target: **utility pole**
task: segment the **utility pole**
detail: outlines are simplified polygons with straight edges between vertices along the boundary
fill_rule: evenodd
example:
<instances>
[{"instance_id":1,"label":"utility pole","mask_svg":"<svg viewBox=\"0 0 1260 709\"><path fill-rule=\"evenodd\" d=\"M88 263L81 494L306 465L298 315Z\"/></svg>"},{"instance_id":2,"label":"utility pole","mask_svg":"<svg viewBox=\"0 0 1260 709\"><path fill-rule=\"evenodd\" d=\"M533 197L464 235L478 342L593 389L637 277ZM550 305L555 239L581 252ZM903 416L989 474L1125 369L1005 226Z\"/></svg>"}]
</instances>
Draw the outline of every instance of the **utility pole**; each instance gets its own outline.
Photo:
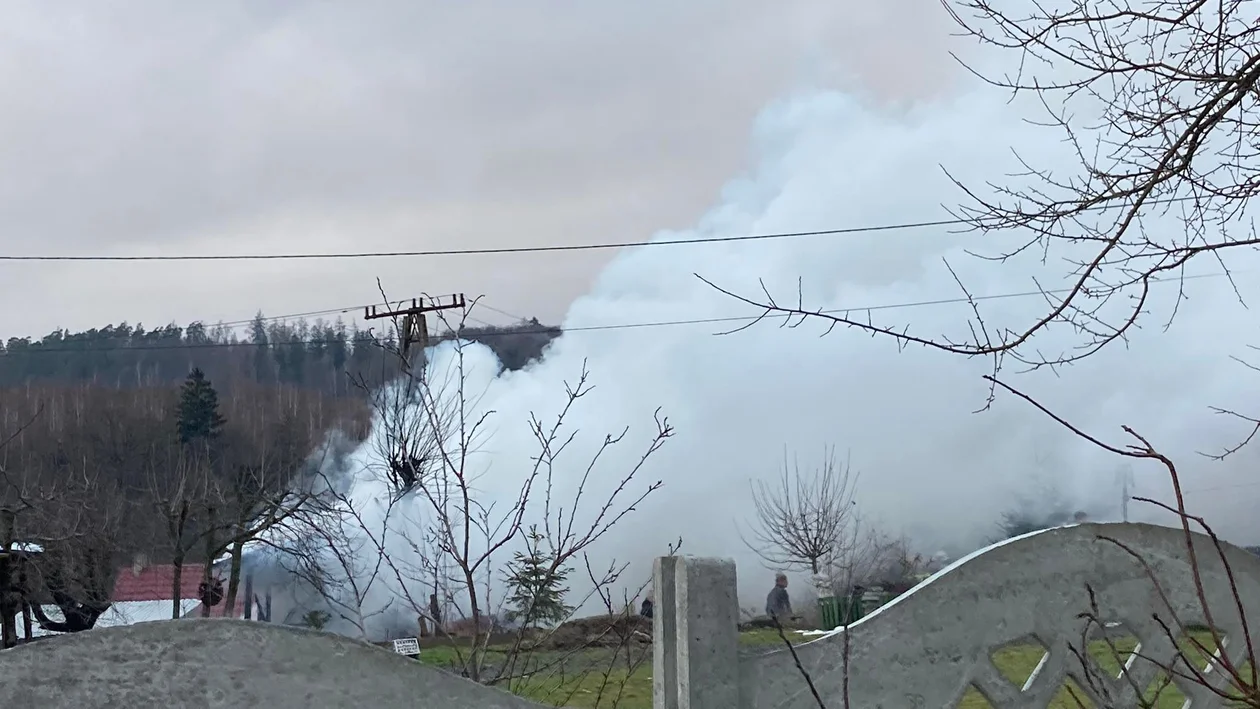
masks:
<instances>
[{"instance_id":1,"label":"utility pole","mask_svg":"<svg viewBox=\"0 0 1260 709\"><path fill-rule=\"evenodd\" d=\"M426 313L455 309L462 309L466 307L465 297L463 293L450 295L448 303L446 296L428 299L427 305L424 298L412 298L410 307L386 311L378 311L376 305L365 308L364 320L370 320L389 317L402 317L399 326L399 346L404 361L409 361L410 346L414 343L420 344L422 350L428 346L428 330Z\"/></svg>"},{"instance_id":2,"label":"utility pole","mask_svg":"<svg viewBox=\"0 0 1260 709\"><path fill-rule=\"evenodd\" d=\"M1133 471L1131 465L1125 464L1119 470L1117 474L1119 478L1121 493L1121 501L1122 521L1129 522L1129 502L1131 498L1131 487L1133 483Z\"/></svg>"}]
</instances>

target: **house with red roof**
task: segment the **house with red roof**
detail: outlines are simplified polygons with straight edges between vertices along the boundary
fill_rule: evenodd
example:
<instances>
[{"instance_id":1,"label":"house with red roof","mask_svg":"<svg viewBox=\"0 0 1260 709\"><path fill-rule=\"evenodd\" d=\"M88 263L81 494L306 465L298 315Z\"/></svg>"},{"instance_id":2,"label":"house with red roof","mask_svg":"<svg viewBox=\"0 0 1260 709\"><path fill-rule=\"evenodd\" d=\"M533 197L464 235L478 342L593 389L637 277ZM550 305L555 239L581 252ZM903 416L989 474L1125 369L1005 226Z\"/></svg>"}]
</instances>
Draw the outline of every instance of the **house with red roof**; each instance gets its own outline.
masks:
<instances>
[{"instance_id":1,"label":"house with red roof","mask_svg":"<svg viewBox=\"0 0 1260 709\"><path fill-rule=\"evenodd\" d=\"M172 619L176 604L175 567L170 564L148 564L144 556L138 556L131 565L120 570L116 577L110 608L97 619L94 628L103 628ZM179 618L203 618L201 594L204 567L200 563L183 566L178 592ZM229 609L220 602L211 606L209 617L219 617L265 619L267 609L262 601L255 597L247 607L245 583L241 586L234 608ZM44 605L42 610L53 620L61 620L61 611L56 605ZM36 638L53 634L37 626L32 628L32 637ZM221 572L216 569L216 580Z\"/></svg>"},{"instance_id":2,"label":"house with red roof","mask_svg":"<svg viewBox=\"0 0 1260 709\"><path fill-rule=\"evenodd\" d=\"M113 606L122 606L122 611L129 611L136 619L126 623L143 622L148 619L157 620L171 619L174 606L174 565L149 565L143 557L137 557L131 567L121 570L116 578L113 596ZM268 604L254 593L248 578L240 584L233 608L229 609L219 601L212 602L208 617L226 617L238 619L266 619ZM204 617L202 584L204 577L204 565L193 564L182 567L179 592L181 618ZM227 569L225 564L217 562L212 569L212 578L222 592L226 586ZM248 595L252 603L245 603ZM165 611L158 614L158 607ZM221 599L223 594L214 594Z\"/></svg>"},{"instance_id":3,"label":"house with red roof","mask_svg":"<svg viewBox=\"0 0 1260 709\"><path fill-rule=\"evenodd\" d=\"M175 593L174 586L175 567L171 565L146 565L143 559L138 559L133 565L120 570L117 575L112 596L113 606L126 611L132 622L143 622L147 620L172 619ZM178 592L179 602L179 616L183 617L199 605L198 588L203 575L203 568L198 565L190 565L183 568ZM100 620L105 620L104 614Z\"/></svg>"}]
</instances>

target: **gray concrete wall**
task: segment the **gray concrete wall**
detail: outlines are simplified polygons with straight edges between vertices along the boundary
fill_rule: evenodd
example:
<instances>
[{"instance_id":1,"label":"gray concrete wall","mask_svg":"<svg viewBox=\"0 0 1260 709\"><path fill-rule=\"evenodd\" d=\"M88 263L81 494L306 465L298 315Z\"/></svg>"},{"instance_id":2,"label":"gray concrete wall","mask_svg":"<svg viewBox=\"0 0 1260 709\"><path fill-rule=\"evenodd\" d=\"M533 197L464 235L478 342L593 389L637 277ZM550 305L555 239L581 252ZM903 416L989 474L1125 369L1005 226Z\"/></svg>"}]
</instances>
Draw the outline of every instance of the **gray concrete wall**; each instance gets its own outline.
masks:
<instances>
[{"instance_id":1,"label":"gray concrete wall","mask_svg":"<svg viewBox=\"0 0 1260 709\"><path fill-rule=\"evenodd\" d=\"M1091 588L1105 620L1118 622L1141 639L1143 653L1166 663L1174 651L1155 618L1170 624L1203 622L1180 530L1129 524L1083 525L1046 531L995 546L957 564L849 628L850 707L865 709L919 709L954 706L970 685L981 689L996 708L1046 706L1068 676L1087 686L1071 646L1079 646ZM0 707L78 707L245 708L418 707L520 709L538 706L347 638L269 624L215 619L158 622L54 638L0 653ZM707 709L720 707L802 709L818 706L792 657L785 649L757 657L737 657L735 567L725 560L677 557L657 561L654 690L657 709ZM1237 659L1247 644L1222 565L1209 539L1195 537L1209 606L1229 642L1227 652ZM795 649L826 706L840 708L846 668L843 631ZM1023 692L1001 677L988 658L993 648L1034 638L1050 651L1037 677ZM1260 625L1260 560L1241 549L1225 547L1249 618ZM1115 706L1137 706L1127 681L1105 680ZM1130 670L1140 686L1147 686L1158 668L1139 659ZM1207 690L1190 688L1195 709L1223 706ZM1143 558L1157 581L1158 588L1144 567L1116 542Z\"/></svg>"},{"instance_id":2,"label":"gray concrete wall","mask_svg":"<svg viewBox=\"0 0 1260 709\"><path fill-rule=\"evenodd\" d=\"M1046 531L993 547L946 570L923 585L851 626L849 674L851 707L895 709L953 707L972 684L982 691L995 707L1045 707L1070 675L1084 688L1083 668L1070 647L1080 647L1086 621L1077 616L1091 609L1087 587L1092 588L1105 621L1119 622L1142 642L1142 653L1168 663L1176 653L1154 616L1171 625L1204 621L1192 581L1186 545L1180 530L1138 524L1086 524ZM739 705L745 709L817 707L789 652L782 650L766 656L741 659ZM1223 566L1209 538L1196 536L1195 548L1203 566L1207 600L1217 626L1226 633L1230 658L1244 657L1247 644ZM826 705L840 708L845 665L842 631L795 649ZM989 659L992 649L1035 636L1049 651L1047 661L1025 692L1001 677ZM1253 628L1260 623L1260 558L1228 545L1226 552ZM1105 680L1113 703L1093 697L1097 706L1138 706L1128 680ZM1149 686L1159 668L1138 659L1130 670L1140 687ZM1225 706L1205 688L1189 686L1195 709ZM1147 561L1172 609L1165 605L1143 566L1114 542L1122 543Z\"/></svg>"},{"instance_id":3,"label":"gray concrete wall","mask_svg":"<svg viewBox=\"0 0 1260 709\"><path fill-rule=\"evenodd\" d=\"M540 706L420 664L396 654L338 636L265 623L214 619L169 621L98 630L53 638L0 653L0 707L52 709L141 708L305 709L423 707L462 709L524 709Z\"/></svg>"}]
</instances>

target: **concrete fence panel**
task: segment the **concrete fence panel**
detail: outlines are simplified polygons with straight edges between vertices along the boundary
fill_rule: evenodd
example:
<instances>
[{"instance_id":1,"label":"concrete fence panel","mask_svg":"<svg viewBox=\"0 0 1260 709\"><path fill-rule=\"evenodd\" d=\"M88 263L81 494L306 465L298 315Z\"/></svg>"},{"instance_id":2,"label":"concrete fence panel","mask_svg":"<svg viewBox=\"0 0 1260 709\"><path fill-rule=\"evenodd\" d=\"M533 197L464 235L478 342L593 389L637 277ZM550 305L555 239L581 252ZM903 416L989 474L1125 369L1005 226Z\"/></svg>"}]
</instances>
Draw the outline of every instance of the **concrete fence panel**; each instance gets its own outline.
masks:
<instances>
[{"instance_id":1,"label":"concrete fence panel","mask_svg":"<svg viewBox=\"0 0 1260 709\"><path fill-rule=\"evenodd\" d=\"M131 708L187 709L266 707L270 709L437 707L456 709L525 709L541 706L418 663L384 650L339 636L266 623L221 619L153 622L66 635L7 650L0 657L0 707L112 709Z\"/></svg>"},{"instance_id":2,"label":"concrete fence panel","mask_svg":"<svg viewBox=\"0 0 1260 709\"><path fill-rule=\"evenodd\" d=\"M968 692L982 694L995 709L1044 709L1069 681L1098 708L1138 706L1136 689L1146 688L1177 653L1164 628L1205 622L1181 530L1134 524L1084 524L1031 534L992 546L958 562L871 615L815 641L757 656L739 656L736 568L729 560L686 557L664 557L655 562L654 701L655 709L814 709L814 690L829 709L842 709L846 682L851 709L952 709ZM347 638L264 623L214 619L159 622L66 635L9 650L0 655L0 707L163 707L269 707L273 708L408 707L519 709L540 706ZM1243 617L1260 626L1260 559L1236 547L1224 546L1243 605L1240 613L1221 561L1209 538L1194 536L1208 606L1231 659L1244 657L1248 644ZM1083 651L1092 597L1105 627L1121 627L1140 642L1140 657L1131 657L1124 677L1108 675ZM1017 686L993 663L993 650L1012 645L1043 649L1041 660L1023 686ZM1179 681L1193 709L1212 709L1225 705L1207 688ZM1220 686L1220 671L1206 676Z\"/></svg>"},{"instance_id":3,"label":"concrete fence panel","mask_svg":"<svg viewBox=\"0 0 1260 709\"><path fill-rule=\"evenodd\" d=\"M821 700L831 709L842 708L847 674L849 707L865 709L931 709L956 707L969 691L981 693L995 709L1045 709L1068 682L1095 707L1139 707L1134 686L1147 689L1177 653L1162 625L1199 624L1206 621L1196 591L1181 530L1139 524L1085 524L1026 535L982 550L938 573L922 585L850 626L846 664L844 629L795 648L795 659L787 649L737 660L737 699L732 699L731 674L717 671L704 687L697 662L685 663L683 657L729 657L737 640L722 632L684 634L683 618L709 618L709 607L721 608L734 587L734 574L715 560L674 560L674 620L658 615L660 628L676 623L676 647L668 651L691 686L671 704L658 692L656 709L696 709L713 706L706 697L722 697L725 706L747 709L805 709L819 706L797 663L808 673ZM1248 644L1240 618L1249 616L1252 628L1260 624L1260 558L1227 544L1225 550L1245 608L1240 615L1222 562L1208 537L1196 535L1194 544L1201 566L1207 604L1232 660L1245 657ZM1139 640L1141 655L1158 660L1160 665L1131 656L1125 678L1104 672L1085 650L1086 666L1076 653L1106 628L1121 628ZM1043 658L1023 687L1015 686L993 663L992 652L1011 644L1045 648ZM1185 681L1177 683L1196 709L1210 709L1226 705L1208 689ZM728 587L699 598L678 589L714 586L720 577ZM1091 610L1091 591L1103 626L1080 617ZM659 599L669 579L658 573L656 593ZM1206 675L1219 683L1225 678L1219 673ZM690 608L697 600L705 609Z\"/></svg>"}]
</instances>

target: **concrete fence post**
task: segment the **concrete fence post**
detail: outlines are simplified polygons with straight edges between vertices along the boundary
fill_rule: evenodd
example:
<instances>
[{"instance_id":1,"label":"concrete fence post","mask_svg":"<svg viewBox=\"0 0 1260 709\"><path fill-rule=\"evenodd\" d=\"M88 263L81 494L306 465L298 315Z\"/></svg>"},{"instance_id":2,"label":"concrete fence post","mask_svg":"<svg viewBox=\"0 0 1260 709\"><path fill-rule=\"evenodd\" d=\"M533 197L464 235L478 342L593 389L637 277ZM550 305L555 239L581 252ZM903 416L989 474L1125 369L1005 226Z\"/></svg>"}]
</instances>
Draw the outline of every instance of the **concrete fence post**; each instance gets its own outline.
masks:
<instances>
[{"instance_id":1,"label":"concrete fence post","mask_svg":"<svg viewBox=\"0 0 1260 709\"><path fill-rule=\"evenodd\" d=\"M653 585L654 594L653 617L653 709L678 709L677 668L677 606L675 598L675 574L679 557L658 557L654 562Z\"/></svg>"},{"instance_id":2,"label":"concrete fence post","mask_svg":"<svg viewBox=\"0 0 1260 709\"><path fill-rule=\"evenodd\" d=\"M731 560L693 557L661 557L656 560L654 567L655 598L653 635L654 641L654 709L730 709L739 705L738 650L738 629L739 611L735 563Z\"/></svg>"}]
</instances>

